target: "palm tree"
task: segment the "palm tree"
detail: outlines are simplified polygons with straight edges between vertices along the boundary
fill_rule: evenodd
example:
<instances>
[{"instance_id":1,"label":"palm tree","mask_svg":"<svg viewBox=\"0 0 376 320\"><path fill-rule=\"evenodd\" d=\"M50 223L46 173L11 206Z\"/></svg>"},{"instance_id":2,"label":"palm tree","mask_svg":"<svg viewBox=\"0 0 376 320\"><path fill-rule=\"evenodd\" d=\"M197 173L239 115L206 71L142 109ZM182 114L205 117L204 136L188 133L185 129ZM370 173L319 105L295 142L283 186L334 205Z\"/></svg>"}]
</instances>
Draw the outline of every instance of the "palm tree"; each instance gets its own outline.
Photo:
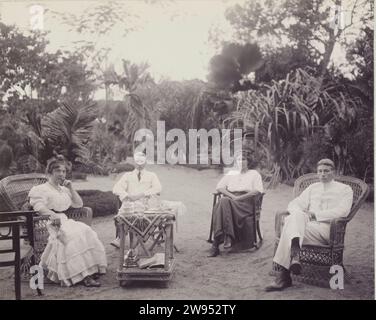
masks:
<instances>
[{"instance_id":1,"label":"palm tree","mask_svg":"<svg viewBox=\"0 0 376 320\"><path fill-rule=\"evenodd\" d=\"M153 113L150 106L144 104L137 93L137 89L145 85L153 83L153 79L148 71L149 65L144 63L138 65L126 60L123 60L123 74L118 77L118 82L119 88L125 92L124 100L127 110L128 116L124 125L124 136L130 137L130 142L133 143L134 134L138 129L146 127L151 122Z\"/></svg>"},{"instance_id":2,"label":"palm tree","mask_svg":"<svg viewBox=\"0 0 376 320\"><path fill-rule=\"evenodd\" d=\"M35 157L41 164L45 165L48 159L53 156L54 152L62 154L70 161L74 164L77 163L86 163L89 159L89 154L86 145L90 137L93 126L93 122L96 118L97 111L95 103L91 102L80 102L73 104L66 102L62 102L60 106L56 109L43 117L33 114L28 114L28 123L32 129L28 134L26 141L26 147L29 153Z\"/></svg>"}]
</instances>

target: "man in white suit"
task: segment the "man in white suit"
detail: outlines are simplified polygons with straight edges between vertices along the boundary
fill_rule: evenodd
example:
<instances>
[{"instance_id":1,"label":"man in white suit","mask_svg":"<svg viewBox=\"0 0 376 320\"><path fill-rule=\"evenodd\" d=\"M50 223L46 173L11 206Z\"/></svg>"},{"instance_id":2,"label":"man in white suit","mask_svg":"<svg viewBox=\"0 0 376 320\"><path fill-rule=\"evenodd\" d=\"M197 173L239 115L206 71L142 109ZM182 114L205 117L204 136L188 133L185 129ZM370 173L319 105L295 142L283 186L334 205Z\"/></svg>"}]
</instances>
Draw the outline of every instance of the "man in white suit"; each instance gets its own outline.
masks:
<instances>
[{"instance_id":1,"label":"man in white suit","mask_svg":"<svg viewBox=\"0 0 376 320\"><path fill-rule=\"evenodd\" d=\"M329 242L330 228L330 221L335 218L346 217L350 212L353 200L353 192L350 186L334 181L334 164L332 160L328 159L321 159L317 165L317 173L319 178L319 182L313 184L306 188L297 198L290 202L287 209L290 214L285 220L280 239L273 261L281 266L282 271L278 273L274 282L266 288L266 291L274 291L281 290L292 285L290 273L297 274L301 274L301 265L299 259L299 253L300 249L303 244L325 244Z\"/></svg>"},{"instance_id":2,"label":"man in white suit","mask_svg":"<svg viewBox=\"0 0 376 320\"><path fill-rule=\"evenodd\" d=\"M161 193L162 187L160 182L156 174L145 169L147 163L145 154L141 152L136 152L134 155L135 169L130 172L126 172L113 187L113 193L118 196L123 205L120 207L118 214L126 214L127 210L138 203L142 203L144 199L153 196L155 196ZM120 240L117 233L117 237L110 244L119 249L120 245Z\"/></svg>"}]
</instances>

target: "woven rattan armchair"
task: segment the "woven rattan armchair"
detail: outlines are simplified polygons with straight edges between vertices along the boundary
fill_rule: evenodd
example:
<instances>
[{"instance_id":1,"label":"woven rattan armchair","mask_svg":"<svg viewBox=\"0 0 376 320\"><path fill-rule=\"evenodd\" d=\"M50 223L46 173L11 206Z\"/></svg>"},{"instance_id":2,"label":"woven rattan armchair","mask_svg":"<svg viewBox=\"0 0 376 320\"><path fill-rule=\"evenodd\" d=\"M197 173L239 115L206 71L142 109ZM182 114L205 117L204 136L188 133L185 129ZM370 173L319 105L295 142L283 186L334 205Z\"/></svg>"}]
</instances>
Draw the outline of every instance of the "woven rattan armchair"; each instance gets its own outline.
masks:
<instances>
[{"instance_id":1,"label":"woven rattan armchair","mask_svg":"<svg viewBox=\"0 0 376 320\"><path fill-rule=\"evenodd\" d=\"M293 275L293 279L302 282L323 287L328 287L330 279L333 275L329 272L331 265L339 265L343 267L344 240L347 223L354 217L360 207L367 197L369 192L368 185L363 181L354 177L342 176L337 176L334 180L349 185L353 191L353 202L351 210L347 217L343 218L339 218L331 220L330 227L330 234L329 243L325 245L303 245L300 254L300 260L302 267L302 272L300 276ZM298 196L310 185L319 181L317 174L314 173L301 176L295 182L293 192L294 198ZM275 217L275 252L277 248L283 227L285 217L290 214L286 211L282 212L278 212ZM279 270L279 266L273 262L273 269L272 274Z\"/></svg>"},{"instance_id":2,"label":"woven rattan armchair","mask_svg":"<svg viewBox=\"0 0 376 320\"><path fill-rule=\"evenodd\" d=\"M11 211L28 210L32 209L29 204L28 194L31 188L34 186L45 183L47 179L46 175L37 173L33 173L29 174L23 174L8 176L0 181L0 211ZM34 237L34 252L36 263L39 263L41 255L43 252L47 244L49 235L47 228L48 216L40 216L35 212L33 217ZM91 225L92 219L92 208L84 207L82 208L70 208L65 212L68 217L69 218L86 223L87 225ZM29 266L23 266L22 270L27 270Z\"/></svg>"}]
</instances>

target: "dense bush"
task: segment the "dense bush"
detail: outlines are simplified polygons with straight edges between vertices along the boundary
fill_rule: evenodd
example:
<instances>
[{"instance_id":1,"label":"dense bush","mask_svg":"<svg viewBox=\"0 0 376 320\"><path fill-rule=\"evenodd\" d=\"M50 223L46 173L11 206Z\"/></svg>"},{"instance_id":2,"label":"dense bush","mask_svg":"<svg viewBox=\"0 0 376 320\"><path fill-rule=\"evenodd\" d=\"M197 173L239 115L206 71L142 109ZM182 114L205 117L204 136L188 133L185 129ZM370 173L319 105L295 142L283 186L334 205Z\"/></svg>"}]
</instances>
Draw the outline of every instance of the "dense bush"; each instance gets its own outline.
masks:
<instances>
[{"instance_id":1,"label":"dense bush","mask_svg":"<svg viewBox=\"0 0 376 320\"><path fill-rule=\"evenodd\" d=\"M81 197L83 201L84 206L90 207L93 211L93 217L105 216L112 215L116 214L118 209L118 198L111 191L105 192L97 190L78 190L78 192Z\"/></svg>"},{"instance_id":2,"label":"dense bush","mask_svg":"<svg viewBox=\"0 0 376 320\"><path fill-rule=\"evenodd\" d=\"M119 163L114 165L112 170L110 171L113 173L119 173L124 172L133 171L135 167L132 164L128 163L124 162L126 163Z\"/></svg>"},{"instance_id":3,"label":"dense bush","mask_svg":"<svg viewBox=\"0 0 376 320\"><path fill-rule=\"evenodd\" d=\"M73 171L71 175L73 180L87 180L87 174L83 172Z\"/></svg>"}]
</instances>

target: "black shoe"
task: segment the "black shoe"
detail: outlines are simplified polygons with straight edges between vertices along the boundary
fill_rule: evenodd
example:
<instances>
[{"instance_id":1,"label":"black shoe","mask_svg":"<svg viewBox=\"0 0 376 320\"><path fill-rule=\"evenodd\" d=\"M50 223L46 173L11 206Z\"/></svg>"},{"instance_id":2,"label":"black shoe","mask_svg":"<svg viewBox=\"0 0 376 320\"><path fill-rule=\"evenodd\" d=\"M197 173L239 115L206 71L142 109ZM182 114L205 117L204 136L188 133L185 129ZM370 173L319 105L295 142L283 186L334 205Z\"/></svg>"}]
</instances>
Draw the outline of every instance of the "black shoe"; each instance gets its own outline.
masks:
<instances>
[{"instance_id":1,"label":"black shoe","mask_svg":"<svg viewBox=\"0 0 376 320\"><path fill-rule=\"evenodd\" d=\"M292 286L292 280L288 271L286 270L285 270L278 273L276 278L275 281L265 288L265 291L270 292L275 291L279 291L283 290L288 287Z\"/></svg>"},{"instance_id":2,"label":"black shoe","mask_svg":"<svg viewBox=\"0 0 376 320\"><path fill-rule=\"evenodd\" d=\"M212 246L209 250L209 255L208 253L207 257L215 257L219 255L220 253L219 248L215 246Z\"/></svg>"},{"instance_id":3,"label":"black shoe","mask_svg":"<svg viewBox=\"0 0 376 320\"><path fill-rule=\"evenodd\" d=\"M87 277L83 280L83 282L84 286L89 287L100 287L101 285L100 283L89 276Z\"/></svg>"},{"instance_id":4,"label":"black shoe","mask_svg":"<svg viewBox=\"0 0 376 320\"><path fill-rule=\"evenodd\" d=\"M290 266L289 270L295 275L300 275L302 270L302 267L300 262L299 257L297 254L296 256L292 257Z\"/></svg>"},{"instance_id":5,"label":"black shoe","mask_svg":"<svg viewBox=\"0 0 376 320\"><path fill-rule=\"evenodd\" d=\"M92 275L91 274L91 278L95 279L93 280L98 280L100 278L101 274L97 273L96 273Z\"/></svg>"}]
</instances>

